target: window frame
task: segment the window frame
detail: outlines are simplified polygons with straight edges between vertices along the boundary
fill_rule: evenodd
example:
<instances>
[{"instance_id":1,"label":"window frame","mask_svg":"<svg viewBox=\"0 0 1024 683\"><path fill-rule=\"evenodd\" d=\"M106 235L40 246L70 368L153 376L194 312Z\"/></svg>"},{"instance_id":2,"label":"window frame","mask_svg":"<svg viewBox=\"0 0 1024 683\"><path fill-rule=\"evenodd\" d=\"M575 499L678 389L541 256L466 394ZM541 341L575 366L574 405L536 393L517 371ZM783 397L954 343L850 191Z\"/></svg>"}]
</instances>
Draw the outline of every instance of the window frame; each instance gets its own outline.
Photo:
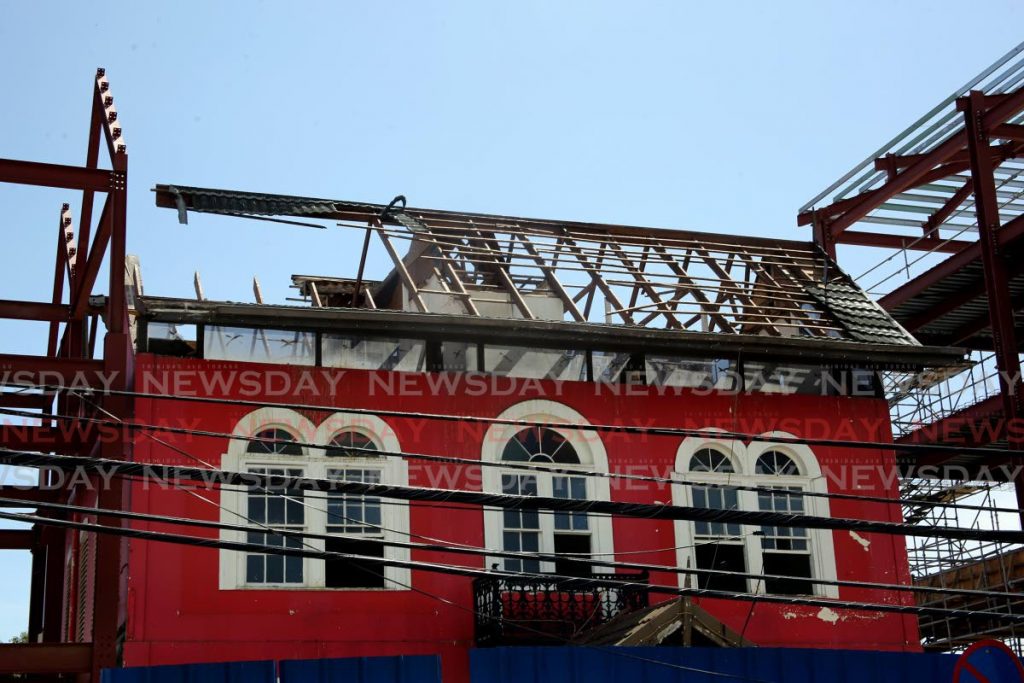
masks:
<instances>
[{"instance_id":1,"label":"window frame","mask_svg":"<svg viewBox=\"0 0 1024 683\"><path fill-rule=\"evenodd\" d=\"M677 450L674 477L688 482L748 486L798 487L806 491L827 493L827 483L821 472L815 455L807 445L756 441L747 445L740 441L715 436L722 429L705 429L706 435L685 438ZM811 564L811 580L836 580L837 572L832 531L807 528L807 534ZM740 525L747 574L764 574L764 550L762 544L761 525ZM676 520L675 525L677 565L686 568L697 568L694 543L698 542L693 521ZM707 472L690 472L689 466L692 456L708 447L731 456L735 473ZM798 476L777 476L757 474L755 468L758 457L770 451L777 451L792 459L801 472ZM828 498L803 497L805 515L830 517ZM693 486L672 484L673 504L694 508ZM757 491L737 491L740 510L760 510ZM812 583L815 597L839 598L838 587ZM766 594L764 580L746 579L747 593ZM760 436L796 438L785 432L769 432ZM679 577L679 585L684 588L693 579L682 573Z\"/></svg>"},{"instance_id":2,"label":"window frame","mask_svg":"<svg viewBox=\"0 0 1024 683\"><path fill-rule=\"evenodd\" d=\"M289 467L303 470L305 478L326 479L330 469L380 469L380 482L395 485L408 485L408 466L404 459L381 456L351 457L326 455L335 434L353 430L370 438L380 450L399 452L401 448L393 429L377 416L339 412L332 414L318 426L296 411L278 408L262 408L242 417L233 431L233 435L247 437L272 428L283 429L294 435L297 441L317 446L302 446L302 455L256 454L247 452L248 441L231 439L222 458L222 470L245 472L251 467ZM246 560L248 552L220 550L219 589L224 590L406 591L412 576L409 568L385 565L384 569L385 587L326 587L326 560L303 558L303 583L250 584L246 580ZM381 526L386 528L382 540L405 540L409 530L409 506L384 504L381 508ZM314 492L315 499L305 499L305 530L310 533L327 534L327 501L323 492ZM248 490L223 489L221 493L221 522L239 524L237 513L247 516ZM384 545L383 558L387 560L409 561L410 549ZM220 532L223 540L246 541L246 532L225 529ZM323 552L327 542L323 539L304 539L306 545ZM357 538L355 534L336 534L340 537Z\"/></svg>"},{"instance_id":3,"label":"window frame","mask_svg":"<svg viewBox=\"0 0 1024 683\"><path fill-rule=\"evenodd\" d=\"M585 476L591 472L608 472L607 454L599 434L575 429L558 430L557 424L589 424L584 416L568 406L554 401L536 399L521 402L508 408L498 416L497 420L524 421L543 423L563 436L576 451L580 464L569 464L537 462L541 466L556 468L561 472L551 473L494 467L484 467L482 473L482 487L485 492L502 493L502 475L531 475L536 477L539 496L553 496L553 478L561 476L574 477L576 471L585 477L588 498L592 500L610 500L609 478ZM587 513L592 555L611 557L614 552L614 541L611 518L607 515ZM485 434L481 456L485 462L501 463L505 446L522 429L522 425L507 425L493 424ZM485 505L484 510L485 547L496 550L503 549L504 509ZM582 534L579 530L556 530L554 514L540 514L539 553L554 553L554 534ZM555 562L541 561L540 574L554 574ZM486 565L504 567L505 558L488 555Z\"/></svg>"}]
</instances>

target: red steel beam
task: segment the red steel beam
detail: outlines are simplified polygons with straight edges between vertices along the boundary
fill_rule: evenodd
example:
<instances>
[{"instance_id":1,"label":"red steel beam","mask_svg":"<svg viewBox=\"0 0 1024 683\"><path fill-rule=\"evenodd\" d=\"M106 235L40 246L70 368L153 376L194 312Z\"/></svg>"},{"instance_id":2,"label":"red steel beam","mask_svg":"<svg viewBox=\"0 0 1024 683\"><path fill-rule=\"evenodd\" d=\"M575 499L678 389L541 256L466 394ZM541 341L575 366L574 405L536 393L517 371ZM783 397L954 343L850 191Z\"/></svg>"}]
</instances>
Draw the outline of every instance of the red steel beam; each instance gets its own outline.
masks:
<instances>
[{"instance_id":1,"label":"red steel beam","mask_svg":"<svg viewBox=\"0 0 1024 683\"><path fill-rule=\"evenodd\" d=\"M70 307L66 305L40 302L0 300L0 318L57 322L67 320L70 316Z\"/></svg>"},{"instance_id":2,"label":"red steel beam","mask_svg":"<svg viewBox=\"0 0 1024 683\"><path fill-rule=\"evenodd\" d=\"M890 310L918 295L930 287L962 269L982 256L980 243L976 242L942 262L880 299L879 303L885 310ZM1024 216L1018 216L1005 224L997 233L997 239L1004 248L1024 236Z\"/></svg>"},{"instance_id":3,"label":"red steel beam","mask_svg":"<svg viewBox=\"0 0 1024 683\"><path fill-rule=\"evenodd\" d=\"M971 172L975 196L975 203L988 305L996 363L998 369L1004 420L1016 422L1024 415L1024 403L1021 396L1021 367L1016 338L1007 264L998 235L1001 225L994 175L994 168L985 118L985 95L979 91L971 91L969 98L961 98L958 105L964 112L965 128L971 161ZM1024 475L1017 474L1014 481L1018 505L1021 509L1021 520L1024 524ZM1012 430L1007 432L1010 450L1024 450L1024 443Z\"/></svg>"},{"instance_id":4,"label":"red steel beam","mask_svg":"<svg viewBox=\"0 0 1024 683\"><path fill-rule=\"evenodd\" d=\"M52 405L54 398L52 394L47 394L16 392L0 392L0 407L19 409L46 409Z\"/></svg>"},{"instance_id":5,"label":"red steel beam","mask_svg":"<svg viewBox=\"0 0 1024 683\"><path fill-rule=\"evenodd\" d=\"M835 237L836 243L851 245L940 252L938 253L956 253L974 244L973 242L961 240L942 240L934 238L918 238L879 233L872 233L852 230L843 232Z\"/></svg>"},{"instance_id":6,"label":"red steel beam","mask_svg":"<svg viewBox=\"0 0 1024 683\"><path fill-rule=\"evenodd\" d=\"M60 502L57 489L33 487L22 487L7 485L0 485L0 498L16 500L20 502L19 507L34 507L39 503L47 503ZM0 507L13 506L14 504L5 502Z\"/></svg>"},{"instance_id":7,"label":"red steel beam","mask_svg":"<svg viewBox=\"0 0 1024 683\"><path fill-rule=\"evenodd\" d=\"M46 385L59 385L83 388L87 387L102 388L109 380L105 374L103 360L76 359L10 354L0 354L0 385L11 386Z\"/></svg>"},{"instance_id":8,"label":"red steel beam","mask_svg":"<svg viewBox=\"0 0 1024 683\"><path fill-rule=\"evenodd\" d=\"M92 643L33 643L29 644L0 644L0 674L40 674L85 673L90 671L92 648Z\"/></svg>"},{"instance_id":9,"label":"red steel beam","mask_svg":"<svg viewBox=\"0 0 1024 683\"><path fill-rule=\"evenodd\" d=\"M79 320L83 318L88 308L88 300L98 275L111 234L111 230L113 222L111 212L112 197L108 195L101 212L97 231L88 254L88 259L81 270L81 277L76 284L76 291L72 302L74 319ZM123 261L122 263L122 278L123 276Z\"/></svg>"},{"instance_id":10,"label":"red steel beam","mask_svg":"<svg viewBox=\"0 0 1024 683\"><path fill-rule=\"evenodd\" d=\"M948 162L967 145L968 135L965 129L954 134L930 152L923 155L880 187L857 196L836 202L829 206L798 216L798 225L806 225L812 222L814 213L827 218L837 216L830 223L829 228L836 236L851 226L888 199L917 185L935 178L938 172L940 178L955 172L955 168L961 166L960 162ZM986 98L986 102L992 107L978 113L978 124L983 133L1004 122L1024 108L1024 87L997 99ZM987 160L991 162L991 154L989 150Z\"/></svg>"},{"instance_id":11,"label":"red steel beam","mask_svg":"<svg viewBox=\"0 0 1024 683\"><path fill-rule=\"evenodd\" d=\"M0 550L24 550L31 549L34 544L35 535L34 531L27 529L0 529Z\"/></svg>"},{"instance_id":12,"label":"red steel beam","mask_svg":"<svg viewBox=\"0 0 1024 683\"><path fill-rule=\"evenodd\" d=\"M110 190L113 184L111 171L73 166L7 159L0 158L0 182L79 190L106 192Z\"/></svg>"}]
</instances>

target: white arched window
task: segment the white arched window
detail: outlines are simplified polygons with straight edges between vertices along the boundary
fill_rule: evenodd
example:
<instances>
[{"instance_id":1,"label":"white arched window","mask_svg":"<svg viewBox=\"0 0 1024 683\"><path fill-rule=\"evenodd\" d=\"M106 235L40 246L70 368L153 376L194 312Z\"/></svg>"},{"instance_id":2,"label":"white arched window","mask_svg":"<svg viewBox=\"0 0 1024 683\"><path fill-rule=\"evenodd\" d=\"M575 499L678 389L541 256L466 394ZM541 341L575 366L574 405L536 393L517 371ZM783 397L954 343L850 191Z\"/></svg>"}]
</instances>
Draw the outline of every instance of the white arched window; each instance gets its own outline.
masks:
<instances>
[{"instance_id":1,"label":"white arched window","mask_svg":"<svg viewBox=\"0 0 1024 683\"><path fill-rule=\"evenodd\" d=\"M587 423L582 415L568 407L552 401L532 400L512 406L500 415L498 419L534 422L539 426L493 425L485 436L482 455L483 461L510 464L531 463L559 469L552 473L508 468L484 467L483 484L486 491L528 496L541 496L589 500L609 500L608 479L586 476L591 472L608 472L607 457L598 434L558 426ZM613 552L611 521L607 516L576 512L555 512L485 508L485 537L488 548L529 553L608 554ZM588 575L592 573L590 566L568 558L557 562L512 558L491 558L489 562L510 571L567 575Z\"/></svg>"},{"instance_id":2,"label":"white arched window","mask_svg":"<svg viewBox=\"0 0 1024 683\"><path fill-rule=\"evenodd\" d=\"M747 445L739 441L717 438L714 430L709 429L706 436L688 437L679 447L676 460L676 477L694 485L673 484L673 501L679 505L717 509L735 509L829 516L828 499L791 494L802 491L827 492L827 487L812 451L806 446L757 441ZM831 531L785 527L740 525L735 523L678 521L676 527L678 564L682 567L718 570L732 574L700 575L689 581L699 587L725 591L838 597L835 587L814 584L809 579L835 580L836 572ZM739 574L785 575L795 578L763 581L744 577ZM757 486L763 491L745 491L737 488ZM784 433L772 433L764 436L792 436Z\"/></svg>"},{"instance_id":3,"label":"white arched window","mask_svg":"<svg viewBox=\"0 0 1024 683\"><path fill-rule=\"evenodd\" d=\"M254 411L240 421L233 432L237 436L268 440L232 439L222 460L223 469L242 472L402 485L407 484L407 470L402 459L384 457L381 452L401 450L393 432L381 419L371 416L334 413L317 427L301 414L285 409L266 408ZM408 507L405 503L386 501L374 496L295 490L267 490L255 486L247 491L223 490L221 521L328 535L327 539L286 537L270 532L221 532L225 538L269 545L332 551L371 558L408 559L408 550L384 545L384 540L404 540L408 532ZM221 588L332 588L363 589L403 588L409 578L407 569L389 567L371 559L322 560L255 553L221 551Z\"/></svg>"}]
</instances>

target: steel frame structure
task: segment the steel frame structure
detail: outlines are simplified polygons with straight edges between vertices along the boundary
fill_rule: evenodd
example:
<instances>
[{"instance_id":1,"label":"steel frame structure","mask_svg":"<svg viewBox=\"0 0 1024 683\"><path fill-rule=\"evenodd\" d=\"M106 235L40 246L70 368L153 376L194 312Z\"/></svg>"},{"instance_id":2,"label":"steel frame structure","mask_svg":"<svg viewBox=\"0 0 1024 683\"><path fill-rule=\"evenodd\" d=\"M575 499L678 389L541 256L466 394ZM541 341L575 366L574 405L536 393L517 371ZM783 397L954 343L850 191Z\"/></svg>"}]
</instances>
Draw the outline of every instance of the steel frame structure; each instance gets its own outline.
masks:
<instances>
[{"instance_id":1,"label":"steel frame structure","mask_svg":"<svg viewBox=\"0 0 1024 683\"><path fill-rule=\"evenodd\" d=\"M898 441L936 443L958 437L964 445L1024 449L1020 434L1007 426L1024 418L1020 355L1024 332L1014 318L1024 304L1020 291L1024 276L1024 177L1024 45L1020 44L800 209L797 224L812 227L815 241L833 257L839 244L896 250L864 275L886 264L897 270L873 285L860 283L879 296L878 302L923 343L961 345L973 351L968 369L928 377L893 376L887 390ZM911 545L908 549L915 580L921 584L1017 590L1023 570L1019 548L941 543ZM995 505L991 482L904 480L904 497L949 501L982 498L982 505ZM991 632L986 625L966 622L922 623L922 634L930 648L957 649L987 633L1010 637L1019 651L1023 643L1018 632ZM982 466L1006 464L972 457L922 454L913 465L956 465L971 476ZM906 519L929 525L965 524L943 509L906 509ZM969 524L998 527L1007 523L994 514L965 521ZM1024 522L1024 476L1018 474L1013 483Z\"/></svg>"},{"instance_id":2,"label":"steel frame structure","mask_svg":"<svg viewBox=\"0 0 1024 683\"><path fill-rule=\"evenodd\" d=\"M37 355L0 355L0 366L21 384L131 388L133 355L125 285L127 183L128 157L122 126L104 69L97 70L92 92L86 163L80 167L0 158L0 182L56 188L82 192L77 236L69 203L63 204L59 213L52 294L50 302L0 300L0 319L49 322L45 353ZM111 535L98 535L92 542L93 551L87 569L93 578L91 598L91 631L82 634L69 626L71 615L65 609L65 586L75 582L66 572L68 547L64 533L51 527L4 533L2 547L30 548L33 556L27 645L0 645L0 674L58 675L74 674L81 680L98 681L100 669L117 665L119 631L123 622L123 569L126 561L121 540ZM0 446L52 452L98 453L117 458L130 458L130 442L119 435L99 435L82 424L76 426L73 439L66 438L56 424L40 418L40 424L28 427L6 425L0 429ZM33 389L8 385L0 396L0 406L37 409L84 416L92 411L67 391ZM41 473L38 488L17 492L25 507L37 502L68 500L80 491L48 480ZM119 510L127 500L123 483L98 488L96 505ZM109 272L109 295L101 307L91 296L105 262ZM120 415L132 414L131 398L106 396L99 399L102 405ZM101 359L96 356L99 323L105 326ZM93 216L98 193L105 195L94 227ZM100 167L101 149L105 145L109 168Z\"/></svg>"}]
</instances>

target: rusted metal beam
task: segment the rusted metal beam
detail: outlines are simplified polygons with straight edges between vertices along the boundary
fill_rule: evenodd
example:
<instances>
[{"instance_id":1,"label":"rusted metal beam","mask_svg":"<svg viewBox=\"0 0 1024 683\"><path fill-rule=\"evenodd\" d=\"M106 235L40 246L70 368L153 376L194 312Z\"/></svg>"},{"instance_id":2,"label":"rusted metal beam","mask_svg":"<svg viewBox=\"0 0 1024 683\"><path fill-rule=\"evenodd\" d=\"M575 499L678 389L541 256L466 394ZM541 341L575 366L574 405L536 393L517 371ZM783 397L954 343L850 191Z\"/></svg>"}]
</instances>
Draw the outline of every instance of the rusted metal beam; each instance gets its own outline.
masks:
<instances>
[{"instance_id":1,"label":"rusted metal beam","mask_svg":"<svg viewBox=\"0 0 1024 683\"><path fill-rule=\"evenodd\" d=\"M932 286L967 266L981 257L981 246L979 242L975 242L880 299L879 304L887 310L891 310L920 294ZM1005 247L1024 237L1024 216L1019 216L1007 222L995 235L1001 247Z\"/></svg>"},{"instance_id":2,"label":"rusted metal beam","mask_svg":"<svg viewBox=\"0 0 1024 683\"><path fill-rule=\"evenodd\" d=\"M975 243L965 240L946 240L924 237L909 237L887 234L847 230L835 237L835 242L839 244L876 247L945 253L956 253Z\"/></svg>"},{"instance_id":3,"label":"rusted metal beam","mask_svg":"<svg viewBox=\"0 0 1024 683\"><path fill-rule=\"evenodd\" d=\"M27 529L0 529L0 550L24 550L31 549L35 541L35 532Z\"/></svg>"},{"instance_id":4,"label":"rusted metal beam","mask_svg":"<svg viewBox=\"0 0 1024 683\"><path fill-rule=\"evenodd\" d=\"M0 182L77 190L88 190L96 192L108 192L113 184L111 171L64 165L25 161L0 158Z\"/></svg>"},{"instance_id":5,"label":"rusted metal beam","mask_svg":"<svg viewBox=\"0 0 1024 683\"><path fill-rule=\"evenodd\" d=\"M994 175L994 169L984 117L984 93L973 91L962 102L975 198L975 204L989 313L1002 399L1003 415L1009 425L1024 416L1024 399L1021 395L1021 367L1014 325L1013 306L1006 263L997 234L1001 227ZM1022 509L1021 519L1024 524L1024 475L1018 474L1015 480L1018 507ZM1024 441L1010 429L1007 433L1009 445L1012 450L1024 450Z\"/></svg>"},{"instance_id":6,"label":"rusted metal beam","mask_svg":"<svg viewBox=\"0 0 1024 683\"><path fill-rule=\"evenodd\" d=\"M973 192L973 181L968 180L938 209L929 216L922 226L926 237L931 237L932 230L936 233L934 237L939 239L938 229L967 199Z\"/></svg>"},{"instance_id":7,"label":"rusted metal beam","mask_svg":"<svg viewBox=\"0 0 1024 683\"><path fill-rule=\"evenodd\" d=\"M651 283L644 279L642 274L622 248L613 242L609 242L609 248L624 265L636 282L638 287L644 291L657 309L659 313L665 317L668 327L678 329L684 327L675 316L671 308L663 302Z\"/></svg>"},{"instance_id":8,"label":"rusted metal beam","mask_svg":"<svg viewBox=\"0 0 1024 683\"><path fill-rule=\"evenodd\" d=\"M0 498L6 499L0 507L15 506L22 507L35 507L35 503L50 503L59 502L58 490L52 488L28 487L23 487L8 485L0 485ZM18 501L17 505L7 501Z\"/></svg>"},{"instance_id":9,"label":"rusted metal beam","mask_svg":"<svg viewBox=\"0 0 1024 683\"><path fill-rule=\"evenodd\" d=\"M528 320L535 320L536 316L532 312L524 298L512 280L500 251L489 244L488 238L477 228L474 232L481 241L482 248L488 256L489 264L494 268L493 272L501 285L507 292L522 316Z\"/></svg>"},{"instance_id":10,"label":"rusted metal beam","mask_svg":"<svg viewBox=\"0 0 1024 683\"><path fill-rule=\"evenodd\" d=\"M815 215L823 217L834 235L840 234L888 199L917 185L958 172L970 164L956 158L968 144L968 131L964 129L952 135L930 152L922 155L895 176L878 188L798 216L798 226L812 223ZM1010 118L1024 109L1024 87L995 100L986 100L992 108L979 110L977 128L986 134L995 126L1005 123ZM985 159L990 166L994 154L986 144ZM958 102L958 107L966 106Z\"/></svg>"},{"instance_id":11,"label":"rusted metal beam","mask_svg":"<svg viewBox=\"0 0 1024 683\"><path fill-rule=\"evenodd\" d=\"M74 319L81 319L85 314L88 307L88 300L98 275L111 235L113 224L113 219L111 213L112 198L109 194L106 199L100 216L98 228L89 251L88 258L81 270L81 276L76 283L76 291L72 302Z\"/></svg>"},{"instance_id":12,"label":"rusted metal beam","mask_svg":"<svg viewBox=\"0 0 1024 683\"><path fill-rule=\"evenodd\" d=\"M1024 125L1006 123L994 126L990 130L990 135L995 138L999 138L1021 142L1024 142Z\"/></svg>"},{"instance_id":13,"label":"rusted metal beam","mask_svg":"<svg viewBox=\"0 0 1024 683\"><path fill-rule=\"evenodd\" d=\"M559 298L576 321L585 323L585 318L569 294L558 279L555 271L540 254L525 233L516 233L515 237L522 243L524 248L538 266L552 290Z\"/></svg>"},{"instance_id":14,"label":"rusted metal beam","mask_svg":"<svg viewBox=\"0 0 1024 683\"><path fill-rule=\"evenodd\" d=\"M395 249L389 238L383 231L379 231L378 236L392 260L396 270L398 272L401 279L409 291L409 297L414 303L420 312L427 313L429 311L419 292L416 284L402 259Z\"/></svg>"},{"instance_id":15,"label":"rusted metal beam","mask_svg":"<svg viewBox=\"0 0 1024 683\"><path fill-rule=\"evenodd\" d=\"M28 644L0 644L0 674L69 674L89 672L90 668L93 648L91 643L32 643Z\"/></svg>"},{"instance_id":16,"label":"rusted metal beam","mask_svg":"<svg viewBox=\"0 0 1024 683\"><path fill-rule=\"evenodd\" d=\"M109 379L105 376L102 361L97 360L58 358L53 357L9 354L0 354L0 385L11 387L50 385L58 384L62 386L102 388Z\"/></svg>"},{"instance_id":17,"label":"rusted metal beam","mask_svg":"<svg viewBox=\"0 0 1024 683\"><path fill-rule=\"evenodd\" d=\"M0 407L22 409L35 409L44 410L48 408L52 405L54 398L52 394L31 393L23 392L0 392Z\"/></svg>"},{"instance_id":18,"label":"rusted metal beam","mask_svg":"<svg viewBox=\"0 0 1024 683\"><path fill-rule=\"evenodd\" d=\"M64 321L70 318L70 307L66 305L38 302L0 300L0 318L42 321Z\"/></svg>"}]
</instances>

